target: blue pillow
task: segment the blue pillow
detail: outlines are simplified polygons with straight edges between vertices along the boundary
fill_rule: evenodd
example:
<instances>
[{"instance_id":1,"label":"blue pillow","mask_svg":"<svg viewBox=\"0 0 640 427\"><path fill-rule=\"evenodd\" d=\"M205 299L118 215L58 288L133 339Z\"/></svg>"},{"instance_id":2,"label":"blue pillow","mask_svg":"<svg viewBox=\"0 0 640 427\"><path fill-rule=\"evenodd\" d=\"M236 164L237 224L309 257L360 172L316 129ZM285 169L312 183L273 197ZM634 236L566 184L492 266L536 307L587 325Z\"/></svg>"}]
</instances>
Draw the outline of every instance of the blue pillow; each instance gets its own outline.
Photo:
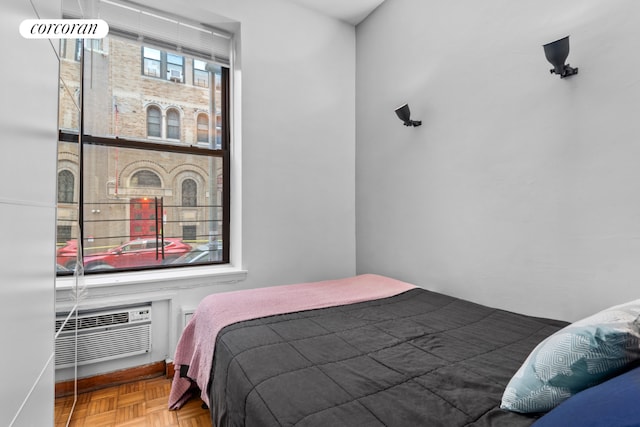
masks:
<instances>
[{"instance_id":1,"label":"blue pillow","mask_svg":"<svg viewBox=\"0 0 640 427\"><path fill-rule=\"evenodd\" d=\"M640 425L640 367L637 367L612 379L583 391L570 398L535 422L532 427L556 427L560 426L567 427L628 427Z\"/></svg>"},{"instance_id":2,"label":"blue pillow","mask_svg":"<svg viewBox=\"0 0 640 427\"><path fill-rule=\"evenodd\" d=\"M640 299L629 303L615 306L567 326L546 339L536 347L510 381L504 392L500 408L521 413L534 413L547 412L577 393L602 382L628 369L632 364L640 359Z\"/></svg>"}]
</instances>

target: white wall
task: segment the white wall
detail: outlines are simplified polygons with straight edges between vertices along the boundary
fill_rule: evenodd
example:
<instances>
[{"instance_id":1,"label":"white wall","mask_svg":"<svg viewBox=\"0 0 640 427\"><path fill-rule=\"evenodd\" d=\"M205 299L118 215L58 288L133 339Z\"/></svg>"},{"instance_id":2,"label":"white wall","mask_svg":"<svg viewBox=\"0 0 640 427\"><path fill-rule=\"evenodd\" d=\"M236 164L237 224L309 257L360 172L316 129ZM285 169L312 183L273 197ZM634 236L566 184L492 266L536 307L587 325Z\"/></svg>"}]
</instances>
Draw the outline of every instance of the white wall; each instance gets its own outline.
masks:
<instances>
[{"instance_id":1,"label":"white wall","mask_svg":"<svg viewBox=\"0 0 640 427\"><path fill-rule=\"evenodd\" d=\"M388 0L357 28L357 142L356 146L357 272L376 272L390 275L436 290L507 309L568 320L580 318L609 305L639 298L640 260L640 80L637 76L640 2L629 0L530 0L515 2L500 0L441 2L414 0ZM579 75L563 79L551 74L541 46L570 34L571 51L567 62L579 69ZM395 117L394 108L408 101L414 117L424 122L420 128L407 128Z\"/></svg>"},{"instance_id":2,"label":"white wall","mask_svg":"<svg viewBox=\"0 0 640 427\"><path fill-rule=\"evenodd\" d=\"M249 272L247 283L252 287L322 279L355 274L355 150L353 142L355 135L355 28L283 0L202 1L185 4L175 2L149 0L142 3L191 18L199 18L209 13L219 14L241 24L241 134L242 164L242 235L243 263Z\"/></svg>"},{"instance_id":3,"label":"white wall","mask_svg":"<svg viewBox=\"0 0 640 427\"><path fill-rule=\"evenodd\" d=\"M0 364L3 370L0 391L0 426L42 426L53 425L53 336L55 222L58 60L53 47L47 40L28 40L21 37L18 30L21 20L38 18L29 0L12 0L3 4L0 19L0 35L3 45L3 92L0 98L0 129L2 133L3 154L0 158L0 233L4 242L0 258L0 341L2 345ZM59 17L59 4L42 0L32 2L41 18Z\"/></svg>"}]
</instances>

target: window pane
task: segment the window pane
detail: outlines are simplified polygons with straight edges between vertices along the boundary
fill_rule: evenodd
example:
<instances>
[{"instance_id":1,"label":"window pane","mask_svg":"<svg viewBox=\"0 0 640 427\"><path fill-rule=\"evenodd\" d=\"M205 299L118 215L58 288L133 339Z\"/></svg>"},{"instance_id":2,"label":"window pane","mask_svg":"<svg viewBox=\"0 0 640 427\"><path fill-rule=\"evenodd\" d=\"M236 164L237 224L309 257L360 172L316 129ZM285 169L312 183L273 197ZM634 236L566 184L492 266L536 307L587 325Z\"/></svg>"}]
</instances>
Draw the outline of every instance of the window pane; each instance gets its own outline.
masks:
<instances>
[{"instance_id":1,"label":"window pane","mask_svg":"<svg viewBox=\"0 0 640 427\"><path fill-rule=\"evenodd\" d=\"M151 171L146 170L142 170L133 174L131 181L131 187L152 187L161 188L161 180L159 176L155 173Z\"/></svg>"},{"instance_id":2,"label":"window pane","mask_svg":"<svg viewBox=\"0 0 640 427\"><path fill-rule=\"evenodd\" d=\"M207 64L205 61L194 59L193 63L194 73L193 79L194 79L193 84L197 86L204 87L209 87L209 73L207 70Z\"/></svg>"},{"instance_id":3,"label":"window pane","mask_svg":"<svg viewBox=\"0 0 640 427\"><path fill-rule=\"evenodd\" d=\"M79 61L82 53L82 39L61 39L65 46L60 59L59 79L58 123L59 129L69 136L68 140L58 142L57 151L58 165L58 194L56 218L56 245L57 271L72 273L76 263L77 248L73 242L78 238L79 232L78 224L79 216L79 186L80 180L78 159L80 155L79 148L80 100L80 87L81 65Z\"/></svg>"},{"instance_id":4,"label":"window pane","mask_svg":"<svg viewBox=\"0 0 640 427\"><path fill-rule=\"evenodd\" d=\"M161 113L159 109L155 107L150 107L147 111L147 132L148 136L153 137L161 137L161 128L162 120Z\"/></svg>"},{"instance_id":5,"label":"window pane","mask_svg":"<svg viewBox=\"0 0 640 427\"><path fill-rule=\"evenodd\" d=\"M161 73L161 51L157 49L150 48L145 46L143 49L143 55L144 59L143 64L143 74L146 75L156 77L160 77Z\"/></svg>"},{"instance_id":6,"label":"window pane","mask_svg":"<svg viewBox=\"0 0 640 427\"><path fill-rule=\"evenodd\" d=\"M86 271L101 271L172 265L176 259L203 245L221 246L222 234L222 191L215 186L202 194L201 201L197 202L196 182L193 178L182 179L185 175L198 178L200 182L210 182L210 177L217 177L222 171L222 158L203 155L168 153L138 149L110 147L98 145L85 145L85 155L84 198L85 236L91 236L91 242L86 242L84 263ZM215 261L222 259L218 250L205 258ZM148 164L163 165L156 170L140 169ZM191 226L188 232L189 241L184 241L185 225ZM165 242L163 260L162 245L156 251L156 242Z\"/></svg>"},{"instance_id":7,"label":"window pane","mask_svg":"<svg viewBox=\"0 0 640 427\"><path fill-rule=\"evenodd\" d=\"M193 63L194 65L194 69L198 70L202 70L205 71L206 69L206 62L201 60L194 59Z\"/></svg>"},{"instance_id":8,"label":"window pane","mask_svg":"<svg viewBox=\"0 0 640 427\"><path fill-rule=\"evenodd\" d=\"M160 77L161 73L161 62L159 61L147 59L145 57L144 63L143 74L149 76L156 77Z\"/></svg>"},{"instance_id":9,"label":"window pane","mask_svg":"<svg viewBox=\"0 0 640 427\"><path fill-rule=\"evenodd\" d=\"M195 263L228 262L228 252L223 241L228 234L228 218L223 217L223 201L228 200L223 184L229 172L222 166L228 164L227 152L221 150L211 129L210 119L217 123L215 133L222 134L221 118L223 97L222 68L212 72L198 69L216 86L209 88L184 79L183 72L185 66L207 67L207 61L173 54L154 48L142 47L137 41L110 36L104 40L105 51L99 55L84 54L85 80L80 82L80 63L76 62L72 42L60 62L59 125L62 139L58 142L58 168L57 251L59 264L75 263L81 238L86 272L103 272L150 268L164 268ZM180 72L181 84L161 78L171 69ZM81 91L83 95L83 137L79 135ZM139 72L141 64L158 79L152 79ZM77 223L82 217L82 228Z\"/></svg>"},{"instance_id":10,"label":"window pane","mask_svg":"<svg viewBox=\"0 0 640 427\"><path fill-rule=\"evenodd\" d=\"M191 179L188 179L182 182L182 206L187 207L193 207L197 206L197 187L196 182Z\"/></svg>"},{"instance_id":11,"label":"window pane","mask_svg":"<svg viewBox=\"0 0 640 427\"><path fill-rule=\"evenodd\" d=\"M205 71L198 70L194 70L194 85L202 87L207 87L209 86L208 77L209 73Z\"/></svg>"},{"instance_id":12,"label":"window pane","mask_svg":"<svg viewBox=\"0 0 640 427\"><path fill-rule=\"evenodd\" d=\"M58 175L58 203L73 203L74 193L75 188L74 183L75 180L73 175L70 171L66 170L62 170Z\"/></svg>"},{"instance_id":13,"label":"window pane","mask_svg":"<svg viewBox=\"0 0 640 427\"><path fill-rule=\"evenodd\" d=\"M192 225L186 225L184 226L183 227L183 239L186 241L193 241L197 239L197 230L196 226Z\"/></svg>"},{"instance_id":14,"label":"window pane","mask_svg":"<svg viewBox=\"0 0 640 427\"><path fill-rule=\"evenodd\" d=\"M180 114L175 110L169 110L167 113L167 138L174 139L180 139Z\"/></svg>"},{"instance_id":15,"label":"window pane","mask_svg":"<svg viewBox=\"0 0 640 427\"><path fill-rule=\"evenodd\" d=\"M167 56L167 63L169 64L173 64L178 65L181 67L183 64L183 57L181 56L168 53Z\"/></svg>"},{"instance_id":16,"label":"window pane","mask_svg":"<svg viewBox=\"0 0 640 427\"><path fill-rule=\"evenodd\" d=\"M144 57L146 58L153 59L159 61L161 60L161 51L157 49L155 49L145 46L143 49Z\"/></svg>"},{"instance_id":17,"label":"window pane","mask_svg":"<svg viewBox=\"0 0 640 427\"><path fill-rule=\"evenodd\" d=\"M197 142L202 143L207 143L209 136L209 120L207 114L199 114L197 120Z\"/></svg>"}]
</instances>

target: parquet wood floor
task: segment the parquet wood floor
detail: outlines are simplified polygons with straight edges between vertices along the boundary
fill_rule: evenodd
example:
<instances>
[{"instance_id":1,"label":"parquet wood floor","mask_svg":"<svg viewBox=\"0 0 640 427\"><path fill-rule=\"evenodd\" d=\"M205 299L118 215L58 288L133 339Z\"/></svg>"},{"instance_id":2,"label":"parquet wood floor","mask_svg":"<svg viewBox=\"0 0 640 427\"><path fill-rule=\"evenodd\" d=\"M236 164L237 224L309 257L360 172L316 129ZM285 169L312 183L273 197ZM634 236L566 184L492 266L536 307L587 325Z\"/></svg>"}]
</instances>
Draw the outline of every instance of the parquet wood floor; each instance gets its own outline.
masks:
<instances>
[{"instance_id":1,"label":"parquet wood floor","mask_svg":"<svg viewBox=\"0 0 640 427\"><path fill-rule=\"evenodd\" d=\"M190 400L187 404L177 411L168 411L167 405L171 381L163 376L106 388L95 391L79 394L69 427L211 427L211 423L208 410L201 407L202 401L196 398ZM73 403L73 396L55 399L55 427L65 427Z\"/></svg>"}]
</instances>

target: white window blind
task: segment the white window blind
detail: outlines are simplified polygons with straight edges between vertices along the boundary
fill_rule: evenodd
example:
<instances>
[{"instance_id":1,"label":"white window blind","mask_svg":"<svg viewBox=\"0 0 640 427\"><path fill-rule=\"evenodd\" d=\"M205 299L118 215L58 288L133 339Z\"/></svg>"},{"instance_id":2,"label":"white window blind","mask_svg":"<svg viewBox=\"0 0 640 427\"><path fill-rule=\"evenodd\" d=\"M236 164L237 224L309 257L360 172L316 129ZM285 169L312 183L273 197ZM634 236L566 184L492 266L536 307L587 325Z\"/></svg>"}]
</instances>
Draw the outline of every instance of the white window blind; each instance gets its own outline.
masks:
<instances>
[{"instance_id":1,"label":"white window blind","mask_svg":"<svg viewBox=\"0 0 640 427\"><path fill-rule=\"evenodd\" d=\"M148 43L206 59L228 67L231 49L231 34L207 24L199 23L122 0L63 0L63 13L65 18L104 19L109 25L110 34L117 35L139 40L143 43Z\"/></svg>"}]
</instances>

